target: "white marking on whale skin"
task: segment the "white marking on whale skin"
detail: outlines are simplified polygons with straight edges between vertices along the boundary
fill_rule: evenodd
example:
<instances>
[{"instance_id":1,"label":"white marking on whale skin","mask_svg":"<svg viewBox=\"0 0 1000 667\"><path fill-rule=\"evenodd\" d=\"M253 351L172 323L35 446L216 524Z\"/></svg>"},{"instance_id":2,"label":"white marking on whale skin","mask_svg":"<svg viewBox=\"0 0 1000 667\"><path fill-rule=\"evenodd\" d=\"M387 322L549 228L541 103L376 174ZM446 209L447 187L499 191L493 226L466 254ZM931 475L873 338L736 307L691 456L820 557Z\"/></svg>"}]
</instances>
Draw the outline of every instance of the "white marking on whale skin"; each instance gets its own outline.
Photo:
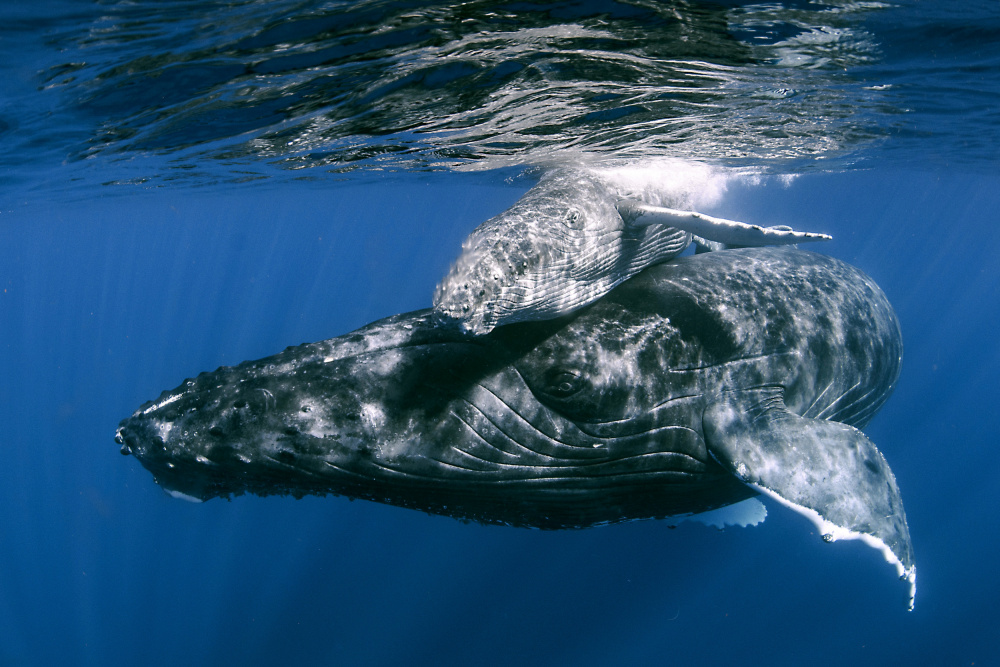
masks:
<instances>
[{"instance_id":1,"label":"white marking on whale skin","mask_svg":"<svg viewBox=\"0 0 1000 667\"><path fill-rule=\"evenodd\" d=\"M203 503L204 501L200 498L195 497L176 490L170 489L164 487L166 493L175 498L194 503Z\"/></svg>"},{"instance_id":2,"label":"white marking on whale skin","mask_svg":"<svg viewBox=\"0 0 1000 667\"><path fill-rule=\"evenodd\" d=\"M766 519L767 510L765 505L755 498L750 498L734 504L694 515L685 516L683 520L695 521L721 529L729 526L748 527L758 525Z\"/></svg>"},{"instance_id":3,"label":"white marking on whale skin","mask_svg":"<svg viewBox=\"0 0 1000 667\"><path fill-rule=\"evenodd\" d=\"M299 431L314 438L321 439L336 433L340 430L333 427L330 421L324 417L324 406L320 401L311 399L301 400L299 411L295 417L296 426Z\"/></svg>"},{"instance_id":4,"label":"white marking on whale skin","mask_svg":"<svg viewBox=\"0 0 1000 667\"><path fill-rule=\"evenodd\" d=\"M360 415L365 428L370 430L371 434L377 434L385 424L386 416L381 406L374 403L363 403L361 407Z\"/></svg>"},{"instance_id":5,"label":"white marking on whale skin","mask_svg":"<svg viewBox=\"0 0 1000 667\"><path fill-rule=\"evenodd\" d=\"M147 415L178 400L184 396L184 393L178 393L167 397L167 398L141 411L139 414Z\"/></svg>"},{"instance_id":6,"label":"white marking on whale skin","mask_svg":"<svg viewBox=\"0 0 1000 667\"><path fill-rule=\"evenodd\" d=\"M859 540L870 547L874 548L882 554L886 562L895 566L900 579L909 582L909 591L908 610L913 611L916 588L916 566L914 565L907 569L885 542L875 536L851 530L845 527L837 525L823 518L817 511L797 504L790 501L761 485L748 483L750 487L810 520L815 526L824 541L831 542L842 540Z\"/></svg>"},{"instance_id":7,"label":"white marking on whale skin","mask_svg":"<svg viewBox=\"0 0 1000 667\"><path fill-rule=\"evenodd\" d=\"M157 422L156 425L157 431L159 436L164 442L168 442L168 437L170 433L174 426L174 422Z\"/></svg>"},{"instance_id":8,"label":"white marking on whale skin","mask_svg":"<svg viewBox=\"0 0 1000 667\"><path fill-rule=\"evenodd\" d=\"M327 363L360 356L367 353L380 352L405 347L413 336L414 329L426 323L427 317L417 317L409 322L391 323L371 325L355 333L365 332L363 338L357 341L348 341L338 340L335 344L331 341L324 341L315 345L322 351L322 362Z\"/></svg>"},{"instance_id":9,"label":"white marking on whale skin","mask_svg":"<svg viewBox=\"0 0 1000 667\"><path fill-rule=\"evenodd\" d=\"M405 360L405 356L399 349L394 350L387 350L379 354L371 361L374 372L384 377L389 377L393 375L397 369Z\"/></svg>"}]
</instances>

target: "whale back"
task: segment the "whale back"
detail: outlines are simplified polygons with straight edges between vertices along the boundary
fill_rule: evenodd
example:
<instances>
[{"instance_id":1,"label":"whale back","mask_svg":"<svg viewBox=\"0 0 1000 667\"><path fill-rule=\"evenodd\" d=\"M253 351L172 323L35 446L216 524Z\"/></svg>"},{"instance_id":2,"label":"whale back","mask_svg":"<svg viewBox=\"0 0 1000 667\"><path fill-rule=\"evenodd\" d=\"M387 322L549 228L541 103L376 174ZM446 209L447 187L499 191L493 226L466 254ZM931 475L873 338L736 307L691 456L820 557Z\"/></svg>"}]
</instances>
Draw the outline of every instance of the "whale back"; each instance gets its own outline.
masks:
<instances>
[{"instance_id":1,"label":"whale back","mask_svg":"<svg viewBox=\"0 0 1000 667\"><path fill-rule=\"evenodd\" d=\"M679 258L647 269L568 322L560 332L541 343L517 365L529 379L543 373L586 378L590 393L601 398L582 410L580 392L574 395L576 413L591 421L628 418L681 396L708 396L737 387L781 386L788 410L800 416L838 421L858 427L865 425L890 396L901 369L902 341L897 318L883 291L863 272L833 258L789 248L727 250ZM517 337L527 324L496 331L497 336Z\"/></svg>"}]
</instances>

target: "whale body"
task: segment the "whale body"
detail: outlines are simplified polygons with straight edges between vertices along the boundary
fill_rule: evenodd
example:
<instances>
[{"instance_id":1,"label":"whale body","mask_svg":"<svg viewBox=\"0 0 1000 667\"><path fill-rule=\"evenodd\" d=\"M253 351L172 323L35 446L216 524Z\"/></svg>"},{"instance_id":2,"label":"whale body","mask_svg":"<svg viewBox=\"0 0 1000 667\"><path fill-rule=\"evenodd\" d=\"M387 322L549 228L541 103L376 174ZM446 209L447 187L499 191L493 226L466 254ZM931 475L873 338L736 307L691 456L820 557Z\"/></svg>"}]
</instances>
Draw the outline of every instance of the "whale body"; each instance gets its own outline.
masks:
<instances>
[{"instance_id":1,"label":"whale body","mask_svg":"<svg viewBox=\"0 0 1000 667\"><path fill-rule=\"evenodd\" d=\"M540 320L566 315L594 301L646 267L675 258L694 241L703 250L752 246L787 245L831 239L825 234L794 231L786 227L766 227L717 218L696 212L655 206L623 196L629 193L592 171L577 169L551 170L512 207L478 226L464 241L460 255L435 290L433 306L436 312L455 321L464 331L479 335L489 333L494 327L517 322Z\"/></svg>"},{"instance_id":2,"label":"whale body","mask_svg":"<svg viewBox=\"0 0 1000 667\"><path fill-rule=\"evenodd\" d=\"M429 310L389 317L341 337L290 348L271 357L200 374L143 406L119 425L116 440L175 495L202 500L241 494L339 494L482 522L551 529L578 528L626 520L685 516L723 507L763 494L812 518L825 539L857 538L879 549L913 588L916 566L897 482L883 456L860 430L887 400L899 375L903 347L897 319L884 295L869 277L841 261L787 247L713 251L653 266L589 306L565 317L507 325L479 337L463 332Z\"/></svg>"}]
</instances>

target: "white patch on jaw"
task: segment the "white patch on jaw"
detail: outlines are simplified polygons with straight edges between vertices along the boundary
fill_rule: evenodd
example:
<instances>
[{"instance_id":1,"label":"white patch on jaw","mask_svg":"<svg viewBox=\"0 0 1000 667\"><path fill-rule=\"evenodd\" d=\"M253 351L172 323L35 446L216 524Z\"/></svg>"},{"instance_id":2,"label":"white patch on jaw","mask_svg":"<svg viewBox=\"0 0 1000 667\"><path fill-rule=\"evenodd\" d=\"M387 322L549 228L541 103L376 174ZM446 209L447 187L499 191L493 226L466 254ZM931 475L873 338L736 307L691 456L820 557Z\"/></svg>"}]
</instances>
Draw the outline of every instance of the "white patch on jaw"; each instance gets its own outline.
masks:
<instances>
[{"instance_id":1,"label":"white patch on jaw","mask_svg":"<svg viewBox=\"0 0 1000 667\"><path fill-rule=\"evenodd\" d=\"M841 540L859 540L867 545L880 551L887 562L895 566L900 579L905 580L909 583L909 599L908 608L912 611L914 604L916 585L916 566L912 565L908 570L885 542L874 536L857 532L845 527L839 526L825 519L815 510L793 503L764 487L754 484L747 484L752 488L809 519L815 526L825 541L831 542Z\"/></svg>"},{"instance_id":2,"label":"white patch on jaw","mask_svg":"<svg viewBox=\"0 0 1000 667\"><path fill-rule=\"evenodd\" d=\"M164 488L167 494L175 498L187 501L187 502L200 503L205 502L201 499L176 490Z\"/></svg>"}]
</instances>

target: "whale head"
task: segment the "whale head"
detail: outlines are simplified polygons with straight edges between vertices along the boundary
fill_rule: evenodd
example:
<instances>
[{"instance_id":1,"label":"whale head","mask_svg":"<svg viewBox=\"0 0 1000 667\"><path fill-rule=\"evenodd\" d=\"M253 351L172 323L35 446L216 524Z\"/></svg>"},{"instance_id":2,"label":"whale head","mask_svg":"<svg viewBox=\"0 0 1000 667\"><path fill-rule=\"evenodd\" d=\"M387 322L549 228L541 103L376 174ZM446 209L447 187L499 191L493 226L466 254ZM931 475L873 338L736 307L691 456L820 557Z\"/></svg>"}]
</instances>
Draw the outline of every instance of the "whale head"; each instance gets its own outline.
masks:
<instances>
[{"instance_id":1,"label":"whale head","mask_svg":"<svg viewBox=\"0 0 1000 667\"><path fill-rule=\"evenodd\" d=\"M652 262L677 254L689 244L691 237L686 232L660 225L633 227L624 222L615 205L617 197L599 177L584 171L551 171L510 209L480 225L464 242L460 256L435 291L433 306L439 316L457 323L467 334L484 335L503 324L542 320L568 314L592 302Z\"/></svg>"}]
</instances>

